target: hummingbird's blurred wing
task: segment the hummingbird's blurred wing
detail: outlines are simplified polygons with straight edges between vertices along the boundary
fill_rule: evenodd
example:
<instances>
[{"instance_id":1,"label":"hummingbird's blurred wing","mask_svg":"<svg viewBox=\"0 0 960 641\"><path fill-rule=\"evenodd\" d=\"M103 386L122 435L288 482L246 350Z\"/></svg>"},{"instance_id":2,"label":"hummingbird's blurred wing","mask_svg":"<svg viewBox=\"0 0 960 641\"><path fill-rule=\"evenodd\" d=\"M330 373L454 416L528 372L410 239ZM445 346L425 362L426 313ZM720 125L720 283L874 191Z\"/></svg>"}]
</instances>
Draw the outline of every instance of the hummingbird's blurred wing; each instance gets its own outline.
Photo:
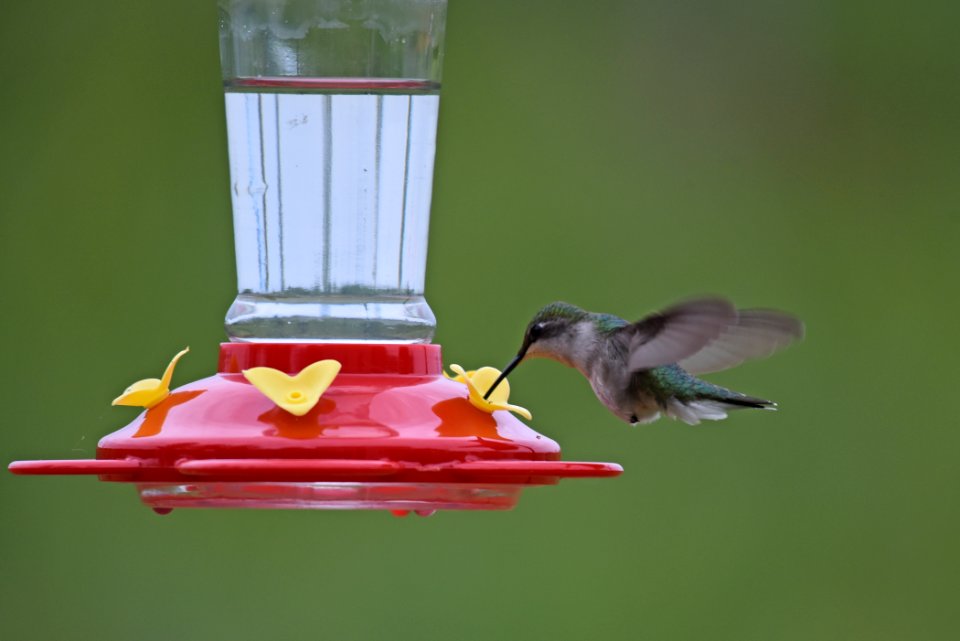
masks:
<instances>
[{"instance_id":1,"label":"hummingbird's blurred wing","mask_svg":"<svg viewBox=\"0 0 960 641\"><path fill-rule=\"evenodd\" d=\"M733 367L747 360L766 357L803 337L804 331L804 324L795 317L779 311L766 309L739 310L736 323L725 328L718 336L692 355L679 361L680 367L692 374L696 375L719 371Z\"/></svg>"},{"instance_id":2,"label":"hummingbird's blurred wing","mask_svg":"<svg viewBox=\"0 0 960 641\"><path fill-rule=\"evenodd\" d=\"M698 353L732 326L736 325L738 317L735 307L727 300L720 298L702 298L683 302L657 313L652 314L620 330L628 339L628 370L636 371L679 362Z\"/></svg>"}]
</instances>

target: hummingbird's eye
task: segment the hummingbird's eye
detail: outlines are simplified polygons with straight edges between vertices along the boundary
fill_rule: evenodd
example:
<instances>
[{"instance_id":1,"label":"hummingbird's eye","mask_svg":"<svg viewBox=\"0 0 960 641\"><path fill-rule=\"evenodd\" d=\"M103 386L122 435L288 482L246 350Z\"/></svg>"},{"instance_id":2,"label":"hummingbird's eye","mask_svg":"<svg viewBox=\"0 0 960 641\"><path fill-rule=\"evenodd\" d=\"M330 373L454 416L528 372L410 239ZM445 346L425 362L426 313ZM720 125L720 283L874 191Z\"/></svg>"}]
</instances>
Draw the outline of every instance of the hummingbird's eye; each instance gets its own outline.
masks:
<instances>
[{"instance_id":1,"label":"hummingbird's eye","mask_svg":"<svg viewBox=\"0 0 960 641\"><path fill-rule=\"evenodd\" d=\"M544 328L544 323L538 323L531 326L529 332L529 336L531 341L535 341L540 337L543 332Z\"/></svg>"}]
</instances>

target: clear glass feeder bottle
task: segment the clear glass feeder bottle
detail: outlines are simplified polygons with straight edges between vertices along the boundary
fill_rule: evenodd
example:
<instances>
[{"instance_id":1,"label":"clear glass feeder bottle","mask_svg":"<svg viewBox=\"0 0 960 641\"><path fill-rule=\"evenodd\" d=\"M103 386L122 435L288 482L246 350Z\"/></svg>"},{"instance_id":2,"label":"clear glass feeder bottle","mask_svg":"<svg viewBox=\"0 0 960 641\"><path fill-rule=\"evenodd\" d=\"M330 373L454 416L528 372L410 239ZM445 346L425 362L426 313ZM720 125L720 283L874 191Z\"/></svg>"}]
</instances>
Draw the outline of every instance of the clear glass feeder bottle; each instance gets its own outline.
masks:
<instances>
[{"instance_id":1,"label":"clear glass feeder bottle","mask_svg":"<svg viewBox=\"0 0 960 641\"><path fill-rule=\"evenodd\" d=\"M446 0L221 0L220 37L225 93L238 282L238 294L226 316L226 330L232 341L301 342L430 342L437 322L423 295L437 125Z\"/></svg>"}]
</instances>

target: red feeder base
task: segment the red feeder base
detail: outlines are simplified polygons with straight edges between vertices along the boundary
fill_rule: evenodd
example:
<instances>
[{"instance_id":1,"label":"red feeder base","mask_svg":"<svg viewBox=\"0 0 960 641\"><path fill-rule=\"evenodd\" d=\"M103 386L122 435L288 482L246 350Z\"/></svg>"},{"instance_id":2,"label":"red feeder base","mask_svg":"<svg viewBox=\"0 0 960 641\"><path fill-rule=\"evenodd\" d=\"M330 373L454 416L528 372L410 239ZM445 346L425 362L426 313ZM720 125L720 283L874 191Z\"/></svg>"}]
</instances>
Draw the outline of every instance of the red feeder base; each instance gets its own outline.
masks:
<instances>
[{"instance_id":1,"label":"red feeder base","mask_svg":"<svg viewBox=\"0 0 960 641\"><path fill-rule=\"evenodd\" d=\"M222 507L324 509L386 509L398 514L429 514L438 509L509 509L515 505L523 486L553 484L563 477L613 477L623 472L619 464L562 462L558 443L535 432L504 410L486 414L469 403L466 385L443 378L439 346L391 344L222 343L218 374L175 389L164 401L141 414L130 425L100 440L95 460L21 461L9 465L16 474L92 474L106 481L136 483L143 502L162 514L178 507ZM314 408L299 418L281 409L244 378L241 370L264 365L292 374L324 358L340 361L342 370Z\"/></svg>"}]
</instances>

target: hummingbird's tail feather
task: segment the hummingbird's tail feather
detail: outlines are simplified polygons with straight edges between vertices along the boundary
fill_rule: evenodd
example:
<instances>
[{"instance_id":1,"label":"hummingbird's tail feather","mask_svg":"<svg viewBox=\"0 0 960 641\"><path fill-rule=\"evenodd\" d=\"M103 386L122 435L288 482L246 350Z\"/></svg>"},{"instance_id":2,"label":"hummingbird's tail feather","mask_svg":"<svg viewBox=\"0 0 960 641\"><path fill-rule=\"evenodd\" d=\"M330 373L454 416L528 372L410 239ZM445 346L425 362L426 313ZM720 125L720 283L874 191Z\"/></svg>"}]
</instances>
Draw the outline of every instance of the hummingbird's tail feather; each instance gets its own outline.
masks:
<instances>
[{"instance_id":1,"label":"hummingbird's tail feather","mask_svg":"<svg viewBox=\"0 0 960 641\"><path fill-rule=\"evenodd\" d=\"M711 385L709 390L702 393L695 398L684 401L677 398L671 399L666 408L667 415L691 425L697 424L702 420L721 420L727 418L727 411L749 408L775 410L777 405L772 401L745 395L717 386Z\"/></svg>"},{"instance_id":2,"label":"hummingbird's tail feather","mask_svg":"<svg viewBox=\"0 0 960 641\"><path fill-rule=\"evenodd\" d=\"M714 400L734 407L730 409L750 408L772 410L776 410L777 404L772 401L738 394L734 392L732 396Z\"/></svg>"},{"instance_id":3,"label":"hummingbird's tail feather","mask_svg":"<svg viewBox=\"0 0 960 641\"><path fill-rule=\"evenodd\" d=\"M696 424L703 420L720 420L727 417L727 411L744 408L775 409L776 404L769 400L745 395L698 378L691 375L678 366L672 365L649 370L646 379L640 379L640 383L649 385L653 390L660 406L666 415L690 424Z\"/></svg>"},{"instance_id":4,"label":"hummingbird's tail feather","mask_svg":"<svg viewBox=\"0 0 960 641\"><path fill-rule=\"evenodd\" d=\"M703 398L686 402L676 399L672 399L668 402L665 413L666 415L691 425L699 424L701 420L721 420L727 418L727 411L749 408L776 410L776 404L762 399L745 397L720 399L712 398Z\"/></svg>"},{"instance_id":5,"label":"hummingbird's tail feather","mask_svg":"<svg viewBox=\"0 0 960 641\"><path fill-rule=\"evenodd\" d=\"M721 420L727 417L726 408L718 402L709 400L684 402L677 399L671 399L666 406L665 415L691 425L699 424L701 420Z\"/></svg>"}]
</instances>

